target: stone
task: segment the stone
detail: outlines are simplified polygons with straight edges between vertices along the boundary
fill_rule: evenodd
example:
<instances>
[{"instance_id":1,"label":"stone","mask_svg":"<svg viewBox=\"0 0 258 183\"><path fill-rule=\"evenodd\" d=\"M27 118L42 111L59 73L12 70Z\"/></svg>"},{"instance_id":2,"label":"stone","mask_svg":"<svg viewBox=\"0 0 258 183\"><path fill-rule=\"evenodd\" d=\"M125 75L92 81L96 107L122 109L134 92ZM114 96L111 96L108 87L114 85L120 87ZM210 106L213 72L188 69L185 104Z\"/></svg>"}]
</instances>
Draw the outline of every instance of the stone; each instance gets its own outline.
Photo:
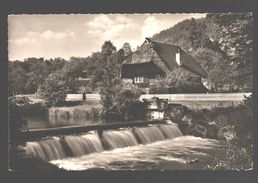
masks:
<instances>
[{"instance_id":1,"label":"stone","mask_svg":"<svg viewBox=\"0 0 258 183\"><path fill-rule=\"evenodd\" d=\"M219 130L217 124L214 122L209 122L207 128L207 132L206 136L207 138L211 138L216 139L217 137L218 132Z\"/></svg>"},{"instance_id":2,"label":"stone","mask_svg":"<svg viewBox=\"0 0 258 183\"><path fill-rule=\"evenodd\" d=\"M217 133L218 139L230 141L232 140L236 137L236 133L232 126L228 126L230 125L226 126L218 130L218 135Z\"/></svg>"},{"instance_id":3,"label":"stone","mask_svg":"<svg viewBox=\"0 0 258 183\"><path fill-rule=\"evenodd\" d=\"M201 137L206 137L207 133L207 129L205 127L198 124L197 123L194 127L193 134L194 136Z\"/></svg>"}]
</instances>

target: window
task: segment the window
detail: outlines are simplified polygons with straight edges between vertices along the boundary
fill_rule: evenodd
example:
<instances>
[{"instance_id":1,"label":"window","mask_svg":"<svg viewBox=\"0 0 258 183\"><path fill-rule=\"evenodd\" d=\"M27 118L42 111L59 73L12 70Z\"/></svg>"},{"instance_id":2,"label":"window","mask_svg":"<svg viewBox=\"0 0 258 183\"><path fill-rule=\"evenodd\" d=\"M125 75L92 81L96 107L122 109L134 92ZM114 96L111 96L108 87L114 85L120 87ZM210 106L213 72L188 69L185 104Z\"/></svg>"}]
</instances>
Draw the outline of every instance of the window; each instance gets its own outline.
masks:
<instances>
[{"instance_id":1,"label":"window","mask_svg":"<svg viewBox=\"0 0 258 183\"><path fill-rule=\"evenodd\" d=\"M134 79L134 83L143 83L144 81L144 77L135 77Z\"/></svg>"}]
</instances>

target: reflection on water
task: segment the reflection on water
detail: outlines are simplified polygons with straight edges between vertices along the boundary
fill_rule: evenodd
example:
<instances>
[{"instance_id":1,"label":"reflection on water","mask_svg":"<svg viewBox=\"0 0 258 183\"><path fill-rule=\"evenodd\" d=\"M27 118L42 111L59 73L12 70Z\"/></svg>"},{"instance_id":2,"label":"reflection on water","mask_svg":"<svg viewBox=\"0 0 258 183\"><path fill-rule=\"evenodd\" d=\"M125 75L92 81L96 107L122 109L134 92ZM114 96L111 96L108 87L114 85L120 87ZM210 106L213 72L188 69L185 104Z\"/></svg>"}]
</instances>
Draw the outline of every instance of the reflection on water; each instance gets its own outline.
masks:
<instances>
[{"instance_id":1,"label":"reflection on water","mask_svg":"<svg viewBox=\"0 0 258 183\"><path fill-rule=\"evenodd\" d=\"M223 159L225 156L224 143L221 141L190 136L184 136L176 138L160 141L144 145L143 144L122 148L118 148L110 151L106 151L84 155L84 156L51 161L51 163L58 165L58 166L68 170L83 170L94 169L117 170L180 170L203 169L208 164L213 163L217 159Z\"/></svg>"},{"instance_id":2,"label":"reflection on water","mask_svg":"<svg viewBox=\"0 0 258 183\"><path fill-rule=\"evenodd\" d=\"M71 118L65 119L67 118L61 118L63 119L57 118L50 118L47 116L32 116L28 117L25 117L22 119L26 120L27 124L27 127L25 128L31 129L50 128L66 126L83 125L93 124L102 123L102 121L100 120L96 121L96 120L75 119Z\"/></svg>"}]
</instances>

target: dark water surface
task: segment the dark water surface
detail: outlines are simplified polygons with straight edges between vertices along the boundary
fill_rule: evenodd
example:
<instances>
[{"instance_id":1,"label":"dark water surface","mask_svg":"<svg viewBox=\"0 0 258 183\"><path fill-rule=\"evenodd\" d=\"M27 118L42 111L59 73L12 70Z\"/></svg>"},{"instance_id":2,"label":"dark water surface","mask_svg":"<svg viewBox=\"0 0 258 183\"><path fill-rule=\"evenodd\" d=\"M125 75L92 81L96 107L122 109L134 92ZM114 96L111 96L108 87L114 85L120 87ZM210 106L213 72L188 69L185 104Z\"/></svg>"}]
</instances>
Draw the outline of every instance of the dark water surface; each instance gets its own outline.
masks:
<instances>
[{"instance_id":1,"label":"dark water surface","mask_svg":"<svg viewBox=\"0 0 258 183\"><path fill-rule=\"evenodd\" d=\"M68 126L83 125L96 124L100 124L103 122L100 120L95 120L77 119L71 118L65 119L67 118L61 118L63 119L53 117L53 118L46 116L32 116L28 117L25 117L22 119L26 120L27 124L27 126L26 128L30 129L34 129L51 128Z\"/></svg>"}]
</instances>

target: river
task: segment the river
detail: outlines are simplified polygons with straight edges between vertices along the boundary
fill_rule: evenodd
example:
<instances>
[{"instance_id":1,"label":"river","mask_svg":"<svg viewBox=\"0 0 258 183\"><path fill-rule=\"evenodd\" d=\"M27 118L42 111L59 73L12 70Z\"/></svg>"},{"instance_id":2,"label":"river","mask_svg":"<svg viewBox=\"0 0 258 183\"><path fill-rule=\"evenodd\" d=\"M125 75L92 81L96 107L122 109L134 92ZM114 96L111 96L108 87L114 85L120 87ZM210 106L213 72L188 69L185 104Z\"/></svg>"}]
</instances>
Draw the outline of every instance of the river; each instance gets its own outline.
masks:
<instances>
[{"instance_id":1,"label":"river","mask_svg":"<svg viewBox=\"0 0 258 183\"><path fill-rule=\"evenodd\" d=\"M82 171L95 169L102 170L199 170L206 169L208 165L213 165L220 160L224 160L226 156L225 147L225 142L213 139L208 139L191 136L184 136L178 127L176 123L170 123L166 124L162 124L150 125L141 127L125 128L109 130L105 130L100 134L94 131L83 134L49 137L36 141L30 141L26 143L26 151L29 156L34 156L68 170Z\"/></svg>"},{"instance_id":2,"label":"river","mask_svg":"<svg viewBox=\"0 0 258 183\"><path fill-rule=\"evenodd\" d=\"M221 141L190 136L177 137L177 138L160 141L145 145L141 144L140 145L122 148L118 148L110 151L105 151L74 158L68 158L60 160L53 160L51 163L68 170L74 170L78 171L95 169L114 170L198 170L205 169L209 165L216 163L216 160L221 160L225 158L225 147L223 142Z\"/></svg>"}]
</instances>

